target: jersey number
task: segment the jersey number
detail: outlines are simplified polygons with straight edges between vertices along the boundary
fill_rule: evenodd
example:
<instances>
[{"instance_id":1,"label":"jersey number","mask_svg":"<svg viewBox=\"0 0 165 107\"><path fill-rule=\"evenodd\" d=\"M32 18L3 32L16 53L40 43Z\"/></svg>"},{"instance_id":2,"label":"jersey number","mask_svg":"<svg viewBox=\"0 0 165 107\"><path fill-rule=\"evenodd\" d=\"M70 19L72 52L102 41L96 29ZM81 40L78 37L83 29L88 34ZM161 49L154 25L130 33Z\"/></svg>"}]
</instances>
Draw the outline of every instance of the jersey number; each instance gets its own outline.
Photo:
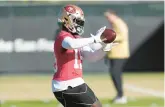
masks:
<instances>
[{"instance_id":1,"label":"jersey number","mask_svg":"<svg viewBox=\"0 0 165 107\"><path fill-rule=\"evenodd\" d=\"M74 68L77 69L82 69L82 65L81 62L78 62L78 56L79 58L79 55L81 60L81 56L79 52L78 53L78 49L74 49L75 53L75 57Z\"/></svg>"}]
</instances>

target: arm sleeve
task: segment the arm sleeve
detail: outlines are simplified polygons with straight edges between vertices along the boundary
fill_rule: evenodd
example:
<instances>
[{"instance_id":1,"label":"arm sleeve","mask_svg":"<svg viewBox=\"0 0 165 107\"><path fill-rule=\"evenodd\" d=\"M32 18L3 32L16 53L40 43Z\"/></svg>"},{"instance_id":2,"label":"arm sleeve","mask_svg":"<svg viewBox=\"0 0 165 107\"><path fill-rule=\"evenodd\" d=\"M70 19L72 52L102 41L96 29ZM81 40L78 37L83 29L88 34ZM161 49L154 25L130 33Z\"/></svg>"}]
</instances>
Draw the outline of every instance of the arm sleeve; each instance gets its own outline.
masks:
<instances>
[{"instance_id":1,"label":"arm sleeve","mask_svg":"<svg viewBox=\"0 0 165 107\"><path fill-rule=\"evenodd\" d=\"M77 38L77 39L69 37L65 37L62 42L62 47L66 49L74 49L81 48L87 45L94 43L94 39L92 37L86 38Z\"/></svg>"},{"instance_id":2,"label":"arm sleeve","mask_svg":"<svg viewBox=\"0 0 165 107\"><path fill-rule=\"evenodd\" d=\"M95 62L103 58L106 54L102 49L104 46L104 44L99 43L95 43L87 46L83 46L85 47L81 48L81 53L83 57L83 60L87 60L91 62Z\"/></svg>"}]
</instances>

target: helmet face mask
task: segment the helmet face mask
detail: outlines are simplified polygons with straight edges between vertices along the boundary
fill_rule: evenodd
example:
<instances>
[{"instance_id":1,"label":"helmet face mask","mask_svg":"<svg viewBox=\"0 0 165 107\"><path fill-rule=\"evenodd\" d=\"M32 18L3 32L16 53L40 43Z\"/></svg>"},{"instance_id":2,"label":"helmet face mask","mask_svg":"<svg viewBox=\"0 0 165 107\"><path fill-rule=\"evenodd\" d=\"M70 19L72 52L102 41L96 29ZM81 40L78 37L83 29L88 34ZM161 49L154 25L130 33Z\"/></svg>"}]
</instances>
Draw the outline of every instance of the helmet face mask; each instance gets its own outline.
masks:
<instances>
[{"instance_id":1,"label":"helmet face mask","mask_svg":"<svg viewBox=\"0 0 165 107\"><path fill-rule=\"evenodd\" d=\"M79 19L81 18L75 18L74 20L73 18L74 24L74 26L76 30L76 34L77 32L80 36L81 35L84 33L84 22L86 21Z\"/></svg>"},{"instance_id":2,"label":"helmet face mask","mask_svg":"<svg viewBox=\"0 0 165 107\"><path fill-rule=\"evenodd\" d=\"M84 31L84 23L85 21L84 14L81 8L74 5L68 5L64 7L63 10L62 15L60 19L57 19L64 23L64 26L72 33L76 33L80 35L82 35Z\"/></svg>"}]
</instances>

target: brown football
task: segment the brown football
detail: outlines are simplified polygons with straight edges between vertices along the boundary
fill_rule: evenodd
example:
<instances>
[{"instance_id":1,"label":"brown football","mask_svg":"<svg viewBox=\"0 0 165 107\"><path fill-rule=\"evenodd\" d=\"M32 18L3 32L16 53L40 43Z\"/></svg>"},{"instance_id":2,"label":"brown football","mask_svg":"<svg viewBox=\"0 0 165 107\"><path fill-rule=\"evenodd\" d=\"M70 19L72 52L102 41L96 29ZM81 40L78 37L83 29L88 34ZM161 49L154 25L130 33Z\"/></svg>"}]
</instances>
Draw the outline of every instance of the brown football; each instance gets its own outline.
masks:
<instances>
[{"instance_id":1,"label":"brown football","mask_svg":"<svg viewBox=\"0 0 165 107\"><path fill-rule=\"evenodd\" d=\"M115 40L116 36L116 32L114 30L110 29L104 29L106 30L102 33L101 38L101 40L105 43L111 43Z\"/></svg>"}]
</instances>

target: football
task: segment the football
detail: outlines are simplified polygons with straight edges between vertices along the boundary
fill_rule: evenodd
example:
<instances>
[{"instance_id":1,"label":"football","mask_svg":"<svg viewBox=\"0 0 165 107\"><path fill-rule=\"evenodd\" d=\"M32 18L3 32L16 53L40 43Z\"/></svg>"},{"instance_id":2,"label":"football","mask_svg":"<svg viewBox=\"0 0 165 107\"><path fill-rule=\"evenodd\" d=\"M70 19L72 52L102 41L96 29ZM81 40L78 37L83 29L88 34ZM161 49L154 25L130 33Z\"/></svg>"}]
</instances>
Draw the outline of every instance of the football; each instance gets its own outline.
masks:
<instances>
[{"instance_id":1,"label":"football","mask_svg":"<svg viewBox=\"0 0 165 107\"><path fill-rule=\"evenodd\" d=\"M110 29L104 29L106 30L102 33L101 38L101 40L105 43L111 43L115 40L116 36L116 32L114 30Z\"/></svg>"}]
</instances>

